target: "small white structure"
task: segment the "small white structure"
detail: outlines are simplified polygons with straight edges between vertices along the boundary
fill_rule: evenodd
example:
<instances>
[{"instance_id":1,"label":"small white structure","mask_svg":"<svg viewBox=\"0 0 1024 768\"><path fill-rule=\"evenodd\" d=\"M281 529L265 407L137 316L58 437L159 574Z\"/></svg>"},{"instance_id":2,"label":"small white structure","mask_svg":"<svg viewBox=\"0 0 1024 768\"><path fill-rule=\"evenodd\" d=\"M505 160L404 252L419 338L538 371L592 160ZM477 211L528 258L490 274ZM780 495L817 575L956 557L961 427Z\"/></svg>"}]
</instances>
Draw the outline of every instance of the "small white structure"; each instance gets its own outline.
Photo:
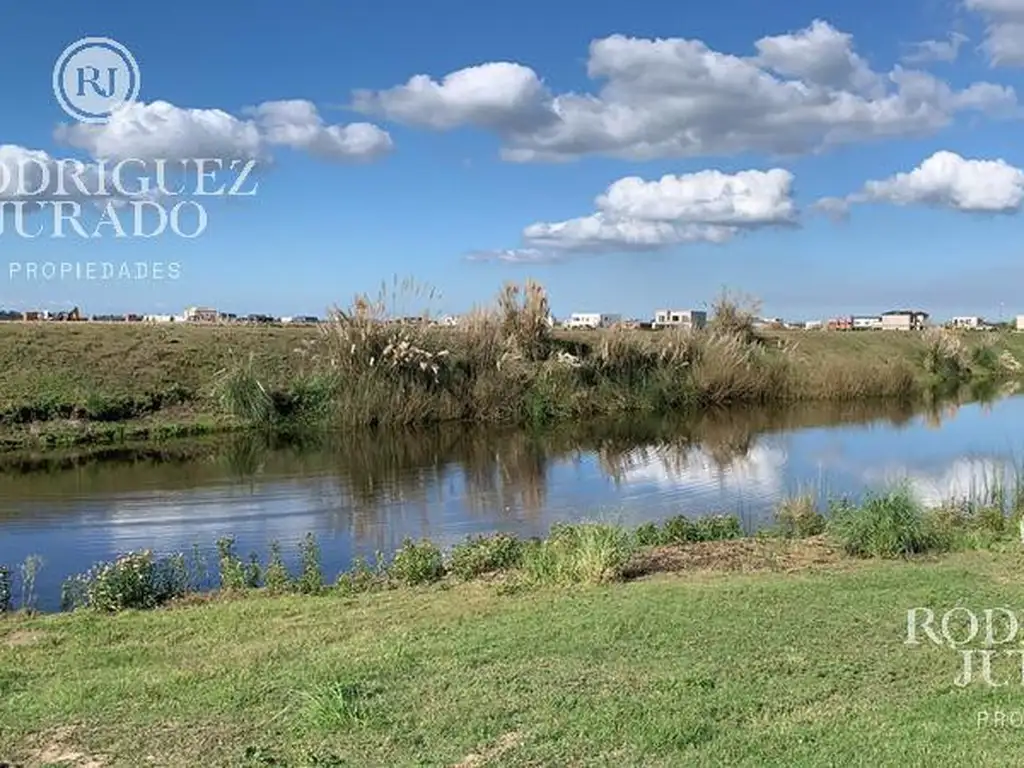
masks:
<instances>
[{"instance_id":1,"label":"small white structure","mask_svg":"<svg viewBox=\"0 0 1024 768\"><path fill-rule=\"evenodd\" d=\"M1016 318L1016 322L1015 326L1017 331L1024 331L1024 315L1018 315Z\"/></svg>"},{"instance_id":2,"label":"small white structure","mask_svg":"<svg viewBox=\"0 0 1024 768\"><path fill-rule=\"evenodd\" d=\"M565 326L567 328L572 328L581 329L586 328L593 329L610 327L621 321L621 314L593 313L572 313Z\"/></svg>"},{"instance_id":3,"label":"small white structure","mask_svg":"<svg viewBox=\"0 0 1024 768\"><path fill-rule=\"evenodd\" d=\"M707 312L695 310L665 310L656 310L652 327L656 329L663 328L678 328L692 330L703 328L707 321Z\"/></svg>"},{"instance_id":4,"label":"small white structure","mask_svg":"<svg viewBox=\"0 0 1024 768\"><path fill-rule=\"evenodd\" d=\"M927 327L929 316L927 312L916 310L894 310L885 312L881 315L882 323L882 329L887 330L909 331L922 330Z\"/></svg>"},{"instance_id":5,"label":"small white structure","mask_svg":"<svg viewBox=\"0 0 1024 768\"><path fill-rule=\"evenodd\" d=\"M882 318L879 316L854 316L852 319L852 329L857 330L879 330L883 328Z\"/></svg>"},{"instance_id":6,"label":"small white structure","mask_svg":"<svg viewBox=\"0 0 1024 768\"><path fill-rule=\"evenodd\" d=\"M953 317L950 322L951 327L957 329L979 329L984 326L984 322L982 318L978 316L959 316L957 317Z\"/></svg>"},{"instance_id":7,"label":"small white structure","mask_svg":"<svg viewBox=\"0 0 1024 768\"><path fill-rule=\"evenodd\" d=\"M810 321L806 321L804 325L804 330L818 330L823 329L824 325L823 321L817 320L812 320Z\"/></svg>"},{"instance_id":8,"label":"small white structure","mask_svg":"<svg viewBox=\"0 0 1024 768\"><path fill-rule=\"evenodd\" d=\"M184 319L188 322L208 322L210 323L217 322L219 318L219 314L216 309L199 307L188 307L184 313Z\"/></svg>"}]
</instances>

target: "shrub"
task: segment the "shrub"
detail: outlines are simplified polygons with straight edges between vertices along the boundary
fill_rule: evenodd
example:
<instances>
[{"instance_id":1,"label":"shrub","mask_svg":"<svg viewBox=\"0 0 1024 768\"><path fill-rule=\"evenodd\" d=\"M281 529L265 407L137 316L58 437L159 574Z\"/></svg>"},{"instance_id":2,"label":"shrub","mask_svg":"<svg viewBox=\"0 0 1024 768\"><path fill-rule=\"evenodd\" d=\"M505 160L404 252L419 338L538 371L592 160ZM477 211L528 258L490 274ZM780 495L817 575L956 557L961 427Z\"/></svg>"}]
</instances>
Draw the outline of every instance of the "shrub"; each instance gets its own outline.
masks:
<instances>
[{"instance_id":1,"label":"shrub","mask_svg":"<svg viewBox=\"0 0 1024 768\"><path fill-rule=\"evenodd\" d=\"M242 561L237 557L234 551L234 537L223 537L217 541L218 560L219 566L221 587L226 590L243 590L247 587L246 568Z\"/></svg>"},{"instance_id":2,"label":"shrub","mask_svg":"<svg viewBox=\"0 0 1024 768\"><path fill-rule=\"evenodd\" d=\"M692 542L696 540L696 534L693 523L689 519L682 515L678 515L668 519L663 525L662 530L662 542L668 544L676 544Z\"/></svg>"},{"instance_id":3,"label":"shrub","mask_svg":"<svg viewBox=\"0 0 1024 768\"><path fill-rule=\"evenodd\" d=\"M620 579L635 550L634 537L624 530L616 526L594 523L586 523L577 525L555 525L548 540L532 542L523 548L522 569L532 581L542 583L603 583Z\"/></svg>"},{"instance_id":4,"label":"shrub","mask_svg":"<svg viewBox=\"0 0 1024 768\"><path fill-rule=\"evenodd\" d=\"M432 583L441 579L444 574L444 565L442 553L436 545L428 540L416 542L407 537L395 554L389 569L389 574L399 581L408 585L412 585Z\"/></svg>"},{"instance_id":5,"label":"shrub","mask_svg":"<svg viewBox=\"0 0 1024 768\"><path fill-rule=\"evenodd\" d=\"M283 560L280 545L277 541L273 541L270 546L270 555L264 579L266 590L272 594L279 594L291 590L293 585L291 576Z\"/></svg>"},{"instance_id":6,"label":"shrub","mask_svg":"<svg viewBox=\"0 0 1024 768\"><path fill-rule=\"evenodd\" d=\"M806 538L824 533L825 527L825 518L818 512L814 497L810 493L783 500L777 507L775 513L775 518L780 534L787 538Z\"/></svg>"},{"instance_id":7,"label":"shrub","mask_svg":"<svg viewBox=\"0 0 1024 768\"><path fill-rule=\"evenodd\" d=\"M10 613L13 609L13 596L10 569L6 566L0 566L0 615Z\"/></svg>"},{"instance_id":8,"label":"shrub","mask_svg":"<svg viewBox=\"0 0 1024 768\"><path fill-rule=\"evenodd\" d=\"M366 562L365 558L356 557L348 571L340 573L336 585L341 594L353 594L371 591L386 586L386 573L379 567L375 570ZM378 563L383 563L383 558L378 554Z\"/></svg>"},{"instance_id":9,"label":"shrub","mask_svg":"<svg viewBox=\"0 0 1024 768\"><path fill-rule=\"evenodd\" d=\"M65 582L62 592L62 603L64 608L88 607L105 612L116 612L132 609L151 609L185 594L187 581L184 558L180 555L157 559L149 549L126 554L111 562L99 563L87 572L73 577Z\"/></svg>"},{"instance_id":10,"label":"shrub","mask_svg":"<svg viewBox=\"0 0 1024 768\"><path fill-rule=\"evenodd\" d=\"M922 508L905 489L881 495L870 495L859 507L844 501L834 504L827 529L847 554L860 557L897 557L947 548L948 544L926 520Z\"/></svg>"},{"instance_id":11,"label":"shrub","mask_svg":"<svg viewBox=\"0 0 1024 768\"><path fill-rule=\"evenodd\" d=\"M655 523L651 522L642 525L637 528L635 532L636 543L640 546L656 546L663 543L663 533Z\"/></svg>"},{"instance_id":12,"label":"shrub","mask_svg":"<svg viewBox=\"0 0 1024 768\"><path fill-rule=\"evenodd\" d=\"M321 553L314 534L310 531L299 545L300 553L301 571L297 586L300 593L307 594L318 594L323 591L324 581L321 566Z\"/></svg>"},{"instance_id":13,"label":"shrub","mask_svg":"<svg viewBox=\"0 0 1024 768\"><path fill-rule=\"evenodd\" d=\"M729 540L741 538L743 534L742 525L738 517L732 516L715 515L698 519L693 525L694 540L700 542Z\"/></svg>"},{"instance_id":14,"label":"shrub","mask_svg":"<svg viewBox=\"0 0 1024 768\"><path fill-rule=\"evenodd\" d=\"M462 580L469 580L484 574L513 569L520 564L522 555L522 542L515 537L504 533L500 533L492 536L481 536L469 539L453 548L450 559L449 570Z\"/></svg>"}]
</instances>

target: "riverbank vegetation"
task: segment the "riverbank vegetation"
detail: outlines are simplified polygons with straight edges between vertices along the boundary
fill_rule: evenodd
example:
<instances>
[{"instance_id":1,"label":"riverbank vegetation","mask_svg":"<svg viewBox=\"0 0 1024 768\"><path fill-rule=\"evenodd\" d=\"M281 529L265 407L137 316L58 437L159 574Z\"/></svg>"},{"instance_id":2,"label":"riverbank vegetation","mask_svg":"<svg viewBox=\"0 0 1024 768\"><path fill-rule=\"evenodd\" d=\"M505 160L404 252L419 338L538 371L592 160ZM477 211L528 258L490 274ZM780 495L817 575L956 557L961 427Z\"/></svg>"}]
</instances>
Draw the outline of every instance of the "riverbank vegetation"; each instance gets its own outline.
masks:
<instances>
[{"instance_id":1,"label":"riverbank vegetation","mask_svg":"<svg viewBox=\"0 0 1024 768\"><path fill-rule=\"evenodd\" d=\"M53 617L16 613L0 621L0 761L83 766L186 765L273 766L410 765L672 765L1003 764L1018 735L1012 727L979 729L978 710L1014 710L1019 688L953 685L963 663L959 652L929 644L911 648L904 643L909 607L985 607L1018 604L1024 596L1018 575L1024 559L1010 518L969 503L926 511L897 489L825 517L798 499L771 535L744 537L729 517L690 522L682 518L632 531L600 524L558 527L544 543L498 535L471 539L445 552L428 542L409 542L384 565L357 564L329 586L317 573L317 543L306 539L298 562L286 568L280 552L256 566L225 540L218 547L219 594L178 597L162 610L121 610L153 607L158 559L136 553L93 572L87 586L91 608Z\"/></svg>"},{"instance_id":2,"label":"riverbank vegetation","mask_svg":"<svg viewBox=\"0 0 1024 768\"><path fill-rule=\"evenodd\" d=\"M333 577L323 572L320 545L311 533L297 544L298 558L285 556L278 541L271 542L265 559L255 552L239 555L231 537L218 540L213 561L198 545L190 552L159 555L150 550L130 552L65 580L61 596L62 610L90 608L105 612L155 608L206 592L233 595L249 592L320 594L334 590L351 593L500 576L502 589L623 581L655 570L663 549L704 542L720 542L744 539L801 541L825 535L830 544L846 555L858 558L895 558L985 548L1016 540L1024 509L1024 480L1009 487L1001 478L972 491L972 495L927 508L903 485L882 493L870 493L858 504L845 499L830 500L821 510L812 493L791 497L777 505L775 524L748 537L738 516L715 516L693 519L681 515L633 529L607 523L556 524L547 538L523 540L507 533L471 537L445 551L432 541L407 539L390 557L379 551L372 563L358 557L349 570ZM34 608L36 577L43 561L34 555L18 567L0 564L0 615Z\"/></svg>"},{"instance_id":3,"label":"riverbank vegetation","mask_svg":"<svg viewBox=\"0 0 1024 768\"><path fill-rule=\"evenodd\" d=\"M322 328L294 328L16 324L0 325L0 448L48 447L88 443L104 444L216 432L253 424L268 428L345 427L449 422L546 424L575 419L689 412L702 408L742 404L922 398L969 383L982 386L1019 379L1024 337L1016 334L764 332L753 329L754 306L745 306L726 295L716 304L709 327L699 332L617 330L574 332L549 329L547 295L539 285L506 286L492 306L470 314L459 328L381 322L394 314L408 314L409 288L384 289L377 298L359 297L349 309L336 311Z\"/></svg>"}]
</instances>

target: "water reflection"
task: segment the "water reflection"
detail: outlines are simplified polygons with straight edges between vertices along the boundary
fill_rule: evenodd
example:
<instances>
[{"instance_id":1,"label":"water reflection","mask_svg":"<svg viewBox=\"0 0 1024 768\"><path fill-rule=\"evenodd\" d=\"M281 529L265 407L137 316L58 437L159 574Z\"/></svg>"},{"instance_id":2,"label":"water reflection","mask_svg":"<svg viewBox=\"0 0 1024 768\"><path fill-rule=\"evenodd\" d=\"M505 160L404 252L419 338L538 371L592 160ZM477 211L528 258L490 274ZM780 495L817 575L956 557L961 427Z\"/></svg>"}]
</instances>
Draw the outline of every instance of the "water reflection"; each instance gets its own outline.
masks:
<instances>
[{"instance_id":1,"label":"water reflection","mask_svg":"<svg viewBox=\"0 0 1024 768\"><path fill-rule=\"evenodd\" d=\"M915 407L908 403L824 403L786 409L770 408L707 412L685 421L658 420L582 425L539 434L518 431L444 428L269 440L252 434L166 446L104 450L98 458L78 455L8 457L0 474L0 562L15 562L39 552L48 562L39 583L56 590L62 577L129 549L187 550L231 533L243 551L264 550L271 539L291 547L309 530L321 538L328 570L340 570L354 555L395 548L404 536L427 536L448 544L470 533L500 530L542 536L555 521L607 517L630 525L679 513L738 512L752 528L767 520L780 497L810 488L825 494L857 496L866 488L904 477L925 500L941 498L997 467L1010 467L1024 420L1024 398L1012 398L985 405Z\"/></svg>"}]
</instances>

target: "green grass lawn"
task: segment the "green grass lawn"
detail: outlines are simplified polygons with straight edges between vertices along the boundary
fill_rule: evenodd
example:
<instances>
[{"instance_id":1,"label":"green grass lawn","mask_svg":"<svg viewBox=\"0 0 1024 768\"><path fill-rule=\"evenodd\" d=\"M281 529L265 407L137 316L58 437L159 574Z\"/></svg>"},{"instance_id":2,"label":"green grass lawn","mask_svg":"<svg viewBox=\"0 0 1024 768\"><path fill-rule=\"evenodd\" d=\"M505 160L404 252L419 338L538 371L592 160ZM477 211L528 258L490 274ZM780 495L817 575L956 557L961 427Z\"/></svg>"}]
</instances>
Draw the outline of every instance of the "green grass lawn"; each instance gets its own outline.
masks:
<instances>
[{"instance_id":1,"label":"green grass lawn","mask_svg":"<svg viewBox=\"0 0 1024 768\"><path fill-rule=\"evenodd\" d=\"M938 615L959 603L980 613L988 607L1024 605L1023 556L1013 545L1006 551L979 551L920 561L857 561L829 557L809 566L744 573L691 570L605 586L535 589L508 594L489 583L390 591L349 597L254 597L109 617L91 613L0 620L0 761L100 766L417 765L446 766L1013 765L1023 731L1010 725L978 727L978 712L1024 711L1019 659L1015 682L1000 688L954 686L961 658L950 648L905 646L907 608L931 606Z\"/></svg>"}]
</instances>

